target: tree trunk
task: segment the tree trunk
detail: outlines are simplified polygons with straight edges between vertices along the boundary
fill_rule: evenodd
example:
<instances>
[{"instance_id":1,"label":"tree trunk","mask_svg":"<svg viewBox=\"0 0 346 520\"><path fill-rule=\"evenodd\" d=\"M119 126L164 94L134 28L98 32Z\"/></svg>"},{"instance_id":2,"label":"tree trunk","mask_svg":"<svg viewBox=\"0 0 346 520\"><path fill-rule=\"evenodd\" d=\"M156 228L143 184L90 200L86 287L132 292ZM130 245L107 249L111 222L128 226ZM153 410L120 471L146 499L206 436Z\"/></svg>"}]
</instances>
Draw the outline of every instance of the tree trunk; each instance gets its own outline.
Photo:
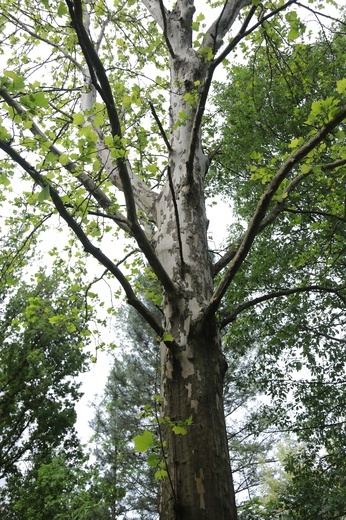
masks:
<instances>
[{"instance_id":1,"label":"tree trunk","mask_svg":"<svg viewBox=\"0 0 346 520\"><path fill-rule=\"evenodd\" d=\"M174 434L170 425L165 424L163 428L166 452L173 455L166 458L170 476L162 482L160 501L160 520L236 520L237 516L235 504L224 415L222 389L226 363L221 353L218 329L214 320L207 320L198 324L190 330L188 342L184 350L173 351L166 349L163 358L163 377L162 381L163 399L163 416L175 423L185 420L192 416L192 424L186 427L187 435Z\"/></svg>"},{"instance_id":2,"label":"tree trunk","mask_svg":"<svg viewBox=\"0 0 346 520\"><path fill-rule=\"evenodd\" d=\"M208 166L208 159L203 152L200 137L200 129L195 130L195 120L199 104L194 100L198 93L199 85L205 81L208 67L192 48L190 38L185 33L179 12L170 17L168 33L174 35L173 51L170 62L171 76L170 123L170 144L167 183L156 205L157 229L154 244L157 255L177 290L174 294L164 293L164 330L173 337L171 347L167 342L162 348L162 414L165 419L162 427L169 477L162 481L160 501L160 520L237 520L225 423L222 392L226 364L222 356L219 330L215 316L206 317L203 313L213 294L213 281L210 257L208 252L207 221L204 197L204 181ZM183 424L192 415L192 424L188 426L186 436L172 432L172 424ZM194 8L186 2L186 24L190 27Z\"/></svg>"}]
</instances>

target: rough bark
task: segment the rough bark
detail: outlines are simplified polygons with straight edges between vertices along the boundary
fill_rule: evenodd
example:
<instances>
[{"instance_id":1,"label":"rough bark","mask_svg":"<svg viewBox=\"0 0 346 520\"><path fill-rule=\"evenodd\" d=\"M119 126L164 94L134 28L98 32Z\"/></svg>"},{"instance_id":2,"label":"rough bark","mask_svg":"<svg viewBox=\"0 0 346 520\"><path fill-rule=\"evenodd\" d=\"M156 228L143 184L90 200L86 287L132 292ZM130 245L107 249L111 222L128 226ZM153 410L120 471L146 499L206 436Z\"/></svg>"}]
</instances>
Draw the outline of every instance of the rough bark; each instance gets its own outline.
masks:
<instances>
[{"instance_id":1,"label":"rough bark","mask_svg":"<svg viewBox=\"0 0 346 520\"><path fill-rule=\"evenodd\" d=\"M237 517L228 451L222 396L223 378L226 368L226 364L221 353L218 329L214 320L201 321L190 329L185 348L177 351L163 349L162 368L163 416L174 422L183 421L192 416L192 424L187 427L187 435L176 435L168 425L164 426L164 439L167 444L165 448L169 478L164 480L161 487L160 506L160 520L201 520L206 519L235 520Z\"/></svg>"}]
</instances>

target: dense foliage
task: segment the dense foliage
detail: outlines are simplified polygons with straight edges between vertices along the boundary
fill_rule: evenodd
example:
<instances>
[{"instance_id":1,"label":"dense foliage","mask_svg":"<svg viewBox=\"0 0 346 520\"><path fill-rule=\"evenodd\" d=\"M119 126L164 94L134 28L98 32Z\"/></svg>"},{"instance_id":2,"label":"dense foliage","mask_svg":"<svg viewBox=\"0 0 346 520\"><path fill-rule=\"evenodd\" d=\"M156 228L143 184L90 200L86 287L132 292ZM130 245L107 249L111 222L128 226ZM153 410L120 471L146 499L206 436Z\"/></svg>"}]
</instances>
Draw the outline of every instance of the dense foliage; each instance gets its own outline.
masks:
<instances>
[{"instance_id":1,"label":"dense foliage","mask_svg":"<svg viewBox=\"0 0 346 520\"><path fill-rule=\"evenodd\" d=\"M11 509L21 489L33 492L32 482L53 463L59 452L71 467L82 455L75 427L76 416L75 405L81 395L77 376L87 368L88 354L86 350L88 330L84 315L84 299L78 284L73 285L56 271L50 277L40 272L34 276L31 283L23 283L17 288L7 292L1 303L0 334L0 409L1 413L0 434L0 473L2 480L1 493L4 513L8 504ZM37 498L30 496L36 515L42 509ZM43 499L42 491L37 490L37 494ZM20 503L16 503L13 511L17 510ZM24 501L24 509L28 507L28 502ZM61 480L61 490L65 485Z\"/></svg>"},{"instance_id":2,"label":"dense foliage","mask_svg":"<svg viewBox=\"0 0 346 520\"><path fill-rule=\"evenodd\" d=\"M245 392L254 387L258 394L267 396L265 404L256 402L250 429L260 442L284 432L292 432L300 448L281 462L291 476L278 497L270 501L255 499L242 507L242 518L321 518L340 518L345 514L344 493L345 383L345 270L345 194L344 125L340 125L319 150L318 164L311 177L308 167L297 171L297 186L293 195L287 182L280 197L273 204L272 212L285 201L283 210L274 228L264 226L241 273L237 274L237 283L229 293L225 310L226 349L231 365L231 381ZM310 114L324 114L332 104L336 85L341 85L346 72L344 58L346 50L345 25L341 23L330 27L328 40L324 32L314 44L292 44L279 49L266 34L268 46L257 48L247 64L229 67L229 84L218 84L215 100L221 118L222 144L210 175L210 190L232 198L235 222L230 228L231 243L244 232L243 225L251 213L273 164L295 146L295 135L307 135L315 121Z\"/></svg>"}]
</instances>

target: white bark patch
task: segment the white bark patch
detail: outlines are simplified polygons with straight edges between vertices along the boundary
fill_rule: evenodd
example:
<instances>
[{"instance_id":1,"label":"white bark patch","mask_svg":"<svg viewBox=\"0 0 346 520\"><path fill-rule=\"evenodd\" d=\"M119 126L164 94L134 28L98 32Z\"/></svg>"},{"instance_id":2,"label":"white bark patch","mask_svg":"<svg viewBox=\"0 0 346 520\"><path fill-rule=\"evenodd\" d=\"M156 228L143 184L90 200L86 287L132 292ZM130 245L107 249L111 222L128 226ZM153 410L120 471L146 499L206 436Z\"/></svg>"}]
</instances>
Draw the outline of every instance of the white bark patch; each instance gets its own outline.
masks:
<instances>
[{"instance_id":1,"label":"white bark patch","mask_svg":"<svg viewBox=\"0 0 346 520\"><path fill-rule=\"evenodd\" d=\"M186 341L187 341L187 337L189 333L190 329L191 321L191 316L189 316L185 319L184 324L184 329L186 337Z\"/></svg>"},{"instance_id":2,"label":"white bark patch","mask_svg":"<svg viewBox=\"0 0 346 520\"><path fill-rule=\"evenodd\" d=\"M187 344L185 350L180 354L179 359L181 367L182 375L184 379L195 374L195 368L194 363L190 360L193 360L194 355L194 351L191 345ZM186 337L184 334L183 338L184 338L186 343Z\"/></svg>"},{"instance_id":3,"label":"white bark patch","mask_svg":"<svg viewBox=\"0 0 346 520\"><path fill-rule=\"evenodd\" d=\"M201 307L197 299L195 298L191 298L188 303L188 307L191 314L190 319L192 318L195 319L199 316L201 311Z\"/></svg>"},{"instance_id":4,"label":"white bark patch","mask_svg":"<svg viewBox=\"0 0 346 520\"><path fill-rule=\"evenodd\" d=\"M168 379L173 379L173 365L171 360L169 359L167 359L166 364L166 372Z\"/></svg>"},{"instance_id":5,"label":"white bark patch","mask_svg":"<svg viewBox=\"0 0 346 520\"><path fill-rule=\"evenodd\" d=\"M195 411L196 414L198 410L198 400L194 399L195 400L191 400L190 404L191 408Z\"/></svg>"},{"instance_id":6,"label":"white bark patch","mask_svg":"<svg viewBox=\"0 0 346 520\"><path fill-rule=\"evenodd\" d=\"M191 398L192 392L192 385L191 383L187 383L189 384L185 385L185 387L187 390L188 394L188 398Z\"/></svg>"},{"instance_id":7,"label":"white bark patch","mask_svg":"<svg viewBox=\"0 0 346 520\"><path fill-rule=\"evenodd\" d=\"M195 372L194 364L190 361L188 359L184 359L184 360L181 365L182 367L182 375L184 379L185 379L190 376L192 376Z\"/></svg>"},{"instance_id":8,"label":"white bark patch","mask_svg":"<svg viewBox=\"0 0 346 520\"><path fill-rule=\"evenodd\" d=\"M161 342L160 346L161 350L161 366L162 376L167 377L172 380L173 374L173 365L168 355L168 350L165 344Z\"/></svg>"},{"instance_id":9,"label":"white bark patch","mask_svg":"<svg viewBox=\"0 0 346 520\"><path fill-rule=\"evenodd\" d=\"M200 498L200 509L204 509L205 511L205 503L204 496L205 492L204 483L203 484L204 478L203 470L201 467L199 474L201 476L195 476L196 489L198 494Z\"/></svg>"},{"instance_id":10,"label":"white bark patch","mask_svg":"<svg viewBox=\"0 0 346 520\"><path fill-rule=\"evenodd\" d=\"M162 227L161 230L154 235L154 242L158 244L157 249L157 253L159 257L161 262L165 267L167 273L171 275L176 265L175 249L175 242L172 234L168 232L162 232ZM167 230L165 226L166 231Z\"/></svg>"}]
</instances>

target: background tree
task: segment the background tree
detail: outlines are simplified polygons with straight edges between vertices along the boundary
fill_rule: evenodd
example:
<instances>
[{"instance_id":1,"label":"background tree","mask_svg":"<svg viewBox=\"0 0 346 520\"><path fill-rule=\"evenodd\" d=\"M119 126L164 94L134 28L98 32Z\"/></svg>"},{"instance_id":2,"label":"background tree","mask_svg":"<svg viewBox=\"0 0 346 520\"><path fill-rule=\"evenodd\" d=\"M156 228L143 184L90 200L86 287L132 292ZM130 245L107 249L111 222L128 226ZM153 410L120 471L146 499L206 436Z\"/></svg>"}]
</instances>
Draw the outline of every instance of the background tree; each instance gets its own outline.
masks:
<instances>
[{"instance_id":1,"label":"background tree","mask_svg":"<svg viewBox=\"0 0 346 520\"><path fill-rule=\"evenodd\" d=\"M26 491L43 468L48 468L57 457L57 452L63 452L63 457L71 466L83 456L74 426L76 419L75 405L81 395L76 377L87 368L89 354L83 349L88 343L88 333L85 315L85 301L77 278L74 285L65 277L61 279L62 273L56 270L50 277L39 271L30 283L23 283L2 299L0 326L0 412L1 416L0 435L0 473L2 480L1 494L3 512L13 504L12 517L19 506L15 498L18 493L18 484L26 480ZM53 511L43 513L48 507L42 508L37 500L32 498L32 507L36 512L32 518L42 513L48 519ZM24 509L29 504L25 500Z\"/></svg>"},{"instance_id":2,"label":"background tree","mask_svg":"<svg viewBox=\"0 0 346 520\"><path fill-rule=\"evenodd\" d=\"M339 276L340 262L317 274L310 266L327 261L324 248L326 233L332 233L338 251L343 241L328 219L310 228L308 258L285 244L294 233L298 244L305 242L305 220L293 220L314 210L342 223L340 196L343 184L343 167L346 161L343 136L345 78L340 78L329 97L315 100L309 108L307 128L300 126L280 154L265 158L251 141L255 161L247 164L249 196L240 216L247 224L235 229L228 249L213 266L209 255L205 198L205 178L219 145L206 156L203 146L202 122L215 69L237 48L244 46L283 49L285 42L295 40L306 29L295 8L295 0L253 4L246 0L227 0L214 4L215 21L208 26L203 12L196 12L192 0L179 0L174 4L157 0L97 3L68 0L52 5L46 0L42 2L3 2L1 15L2 47L11 56L2 74L0 92L3 102L0 148L6 153L1 165L8 183L15 162L34 183L34 188L26 194L26 200L45 215L54 209L75 234L86 252L94 256L121 285L128 301L150 325L162 342L161 367L162 416L170 419L162 426L165 443L164 462L169 478L161 480L160 515L162 519L237 519L223 406L223 379L227 367L222 351L220 332L243 313L245 326L249 326L245 309L264 320L269 309L260 304L286 295L299 301L310 324L316 308L329 310L324 322L318 325L318 333L335 338L345 288ZM134 247L126 252L136 273L147 262L161 287L162 324L139 297L131 274L125 277L121 257L115 260L112 239L118 239L115 227L131 237ZM248 273L258 272L253 265L265 237L272 237L262 254L281 249L281 255L269 256L262 291L248 285ZM177 435L171 426L192 418L187 435ZM336 205L327 195L327 188L336 190ZM309 349L302 344L303 360L309 359ZM298 4L310 13L315 3ZM227 302L223 315L218 314L223 300ZM270 359L274 340L266 348ZM297 339L291 328L291 343ZM274 326L266 320L268 331ZM299 200L300 215L295 214ZM230 342L230 355L235 345Z\"/></svg>"},{"instance_id":3,"label":"background tree","mask_svg":"<svg viewBox=\"0 0 346 520\"><path fill-rule=\"evenodd\" d=\"M281 455L276 465L263 469L261 492L255 497L243 503L240 512L240 518L246 520L254 519L263 520L277 518L283 519L296 518L309 520L314 518L321 519L344 519L346 510L344 494L345 476L344 460L342 456L343 446L339 444L333 453L319 452L313 446L309 447L292 442L280 446Z\"/></svg>"},{"instance_id":4,"label":"background tree","mask_svg":"<svg viewBox=\"0 0 346 520\"><path fill-rule=\"evenodd\" d=\"M16 520L20 519L35 520L46 520L50 519L59 520L67 519L80 520L99 520L110 517L102 516L102 490L99 485L98 476L94 468L87 465L80 448L80 452L75 452L73 457L60 450L52 450L50 456L36 464L34 459L26 470L12 474L8 478L5 487L2 491L2 504L1 515L4 520Z\"/></svg>"},{"instance_id":5,"label":"background tree","mask_svg":"<svg viewBox=\"0 0 346 520\"><path fill-rule=\"evenodd\" d=\"M264 511L262 501L257 508L257 498L249 504L242 504L242 518L287 518L343 517L344 509L341 489L344 478L343 459L345 375L344 337L345 315L345 299L343 283L345 268L344 234L345 230L344 206L345 188L337 179L344 179L345 171L342 159L338 176L319 176L317 184L303 181L295 197L290 196L276 225L274 238L271 231L263 231L252 248L251 260L237 276L238 282L224 305L233 310L242 293L249 300L229 314L226 348L231 350L235 373L234 384L245 388L254 385L259 393L273 398L271 403L257 407L254 434L271 434L292 431L303 447L298 453L292 453L284 464L292 478L279 497ZM229 67L229 85L218 84L215 102L222 119L222 149L216 156L214 166L210 173L210 190L219 193L222 178L222 192L231 194L238 221L230 229L232 239L244 232L243 224L250 215L262 183L263 163L273 161L290 151L287 145L300 128L309 132L309 107L320 107L320 101L314 101L316 92L321 99L331 98L335 80L340 82L345 75L345 31L343 23L331 26L329 41L322 32L315 44L287 46L279 52L270 39L268 48L259 47L246 65ZM331 141L326 144L322 159L328 162L330 158ZM303 288L307 280L313 280L316 285L311 294ZM329 284L338 284L341 290L332 294L328 289ZM238 118L239 106L246 107L243 120ZM334 139L342 139L344 128L340 127ZM294 269L291 274L284 266L291 261ZM253 178L257 182L249 183L249 163ZM291 287L299 284L301 288L298 292ZM286 284L286 291L279 290Z\"/></svg>"},{"instance_id":6,"label":"background tree","mask_svg":"<svg viewBox=\"0 0 346 520\"><path fill-rule=\"evenodd\" d=\"M158 480L154 478L155 464L150 467L147 463L147 456L133 450L133 439L136 434L141 434L143 429L149 427L157 433L158 424L145 418L150 407L155 415L155 401L154 396L158 394L160 377L157 345L150 329L133 311L126 312L122 310L117 320L118 324L126 322L126 329L121 332L122 339L118 339L122 348L117 347L112 356L112 365L108 376L102 401L95 406L95 416L91 423L94 434L92 438L97 467L101 476L101 489L103 489L103 507L108 514L107 518L118 518L130 512L131 518L146 519L157 518L158 510L157 496ZM157 415L159 406L156 401Z\"/></svg>"}]
</instances>

